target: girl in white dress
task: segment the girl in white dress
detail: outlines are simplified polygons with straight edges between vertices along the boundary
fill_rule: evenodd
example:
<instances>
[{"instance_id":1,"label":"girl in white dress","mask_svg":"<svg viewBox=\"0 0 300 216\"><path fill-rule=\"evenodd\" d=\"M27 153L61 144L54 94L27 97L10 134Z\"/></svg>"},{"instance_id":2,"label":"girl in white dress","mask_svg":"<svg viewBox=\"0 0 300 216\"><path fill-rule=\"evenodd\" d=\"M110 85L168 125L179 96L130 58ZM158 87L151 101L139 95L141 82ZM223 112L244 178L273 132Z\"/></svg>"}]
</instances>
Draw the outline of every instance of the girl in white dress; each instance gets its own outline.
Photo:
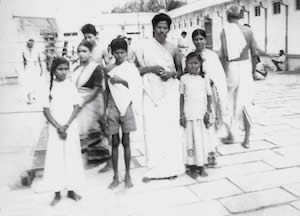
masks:
<instances>
[{"instance_id":1,"label":"girl in white dress","mask_svg":"<svg viewBox=\"0 0 300 216\"><path fill-rule=\"evenodd\" d=\"M186 69L187 73L182 76L180 82L180 114L181 112L180 121L181 125L185 128L186 163L186 165L192 178L196 178L200 175L202 177L208 176L205 170L205 164L207 164L208 153L211 149L208 128L211 125L210 118L212 110L211 105L211 98L212 92L210 87L209 80L204 74L202 70L202 60L200 56L197 52L192 52L186 56Z\"/></svg>"},{"instance_id":2,"label":"girl in white dress","mask_svg":"<svg viewBox=\"0 0 300 216\"><path fill-rule=\"evenodd\" d=\"M70 80L66 78L69 71L69 62L65 59L60 57L53 60L50 72L51 72L50 89L49 98L46 98L44 105L44 114L49 123L49 136L45 163L44 178L44 183L47 190L55 192L55 196L50 205L56 205L61 200L61 191L67 189L68 191L68 197L76 201L82 198L74 191L79 189L82 185L84 178L83 162L82 161L79 134L76 122L74 120L79 111L79 98L76 87Z\"/></svg>"}]
</instances>

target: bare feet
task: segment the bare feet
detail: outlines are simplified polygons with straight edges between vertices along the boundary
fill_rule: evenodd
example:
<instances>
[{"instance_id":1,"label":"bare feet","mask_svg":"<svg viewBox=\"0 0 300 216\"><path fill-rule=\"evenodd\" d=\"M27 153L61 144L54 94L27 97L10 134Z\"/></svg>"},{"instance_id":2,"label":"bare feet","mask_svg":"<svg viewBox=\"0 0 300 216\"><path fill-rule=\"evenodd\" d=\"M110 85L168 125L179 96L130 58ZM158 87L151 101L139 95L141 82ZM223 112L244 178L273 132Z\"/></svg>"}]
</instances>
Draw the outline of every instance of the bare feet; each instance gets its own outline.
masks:
<instances>
[{"instance_id":1,"label":"bare feet","mask_svg":"<svg viewBox=\"0 0 300 216\"><path fill-rule=\"evenodd\" d=\"M199 174L195 171L193 171L189 173L189 176L193 179L197 179L199 176Z\"/></svg>"},{"instance_id":2,"label":"bare feet","mask_svg":"<svg viewBox=\"0 0 300 216\"><path fill-rule=\"evenodd\" d=\"M129 189L129 188L133 187L133 183L132 183L130 175L125 175L125 188Z\"/></svg>"},{"instance_id":3,"label":"bare feet","mask_svg":"<svg viewBox=\"0 0 300 216\"><path fill-rule=\"evenodd\" d=\"M82 197L73 191L68 191L67 197L75 201L78 201L82 199Z\"/></svg>"},{"instance_id":4,"label":"bare feet","mask_svg":"<svg viewBox=\"0 0 300 216\"><path fill-rule=\"evenodd\" d=\"M114 177L113 180L113 181L109 186L108 188L112 190L116 188L120 183L119 178L118 177Z\"/></svg>"},{"instance_id":5,"label":"bare feet","mask_svg":"<svg viewBox=\"0 0 300 216\"><path fill-rule=\"evenodd\" d=\"M234 143L234 139L232 135L228 135L228 136L221 139L222 143L225 144L233 144Z\"/></svg>"},{"instance_id":6,"label":"bare feet","mask_svg":"<svg viewBox=\"0 0 300 216\"><path fill-rule=\"evenodd\" d=\"M247 149L250 148L249 140L245 139L247 140L244 140L241 144L243 147Z\"/></svg>"},{"instance_id":7,"label":"bare feet","mask_svg":"<svg viewBox=\"0 0 300 216\"><path fill-rule=\"evenodd\" d=\"M51 202L50 201L50 206L54 206L61 200L61 196L60 193L56 192L55 195L55 196Z\"/></svg>"},{"instance_id":8,"label":"bare feet","mask_svg":"<svg viewBox=\"0 0 300 216\"><path fill-rule=\"evenodd\" d=\"M104 173L108 171L112 168L112 164L110 159L103 168L98 171L98 173Z\"/></svg>"},{"instance_id":9,"label":"bare feet","mask_svg":"<svg viewBox=\"0 0 300 216\"><path fill-rule=\"evenodd\" d=\"M217 166L216 157L214 152L210 152L208 158L208 166L207 164L208 168L215 168L213 167Z\"/></svg>"},{"instance_id":10,"label":"bare feet","mask_svg":"<svg viewBox=\"0 0 300 216\"><path fill-rule=\"evenodd\" d=\"M202 177L207 177L208 175L208 174L205 169L204 167L200 167L199 170L199 175Z\"/></svg>"}]
</instances>

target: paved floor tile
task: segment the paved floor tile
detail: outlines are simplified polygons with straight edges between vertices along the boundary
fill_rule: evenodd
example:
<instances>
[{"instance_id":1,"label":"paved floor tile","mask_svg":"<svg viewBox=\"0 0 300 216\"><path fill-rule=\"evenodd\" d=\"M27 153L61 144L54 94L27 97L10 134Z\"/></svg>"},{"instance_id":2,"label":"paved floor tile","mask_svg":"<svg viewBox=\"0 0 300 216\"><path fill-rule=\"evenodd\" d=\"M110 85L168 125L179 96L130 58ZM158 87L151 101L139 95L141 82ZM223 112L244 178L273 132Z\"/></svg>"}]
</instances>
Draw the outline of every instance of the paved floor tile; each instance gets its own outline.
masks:
<instances>
[{"instance_id":1,"label":"paved floor tile","mask_svg":"<svg viewBox=\"0 0 300 216\"><path fill-rule=\"evenodd\" d=\"M255 191L270 188L287 185L290 184L300 182L300 170L299 166L294 168L290 168L278 170L267 172L255 174L252 174L239 177L229 177L232 182L233 182L245 191Z\"/></svg>"},{"instance_id":2,"label":"paved floor tile","mask_svg":"<svg viewBox=\"0 0 300 216\"><path fill-rule=\"evenodd\" d=\"M200 184L190 186L189 188L202 200L207 200L230 196L242 193L242 191L237 187L226 179L222 179L222 180L200 183Z\"/></svg>"},{"instance_id":3,"label":"paved floor tile","mask_svg":"<svg viewBox=\"0 0 300 216\"><path fill-rule=\"evenodd\" d=\"M282 131L280 132L272 133L268 133L266 134L270 137L269 141L279 146L285 146L296 145L300 144L299 136L299 132L292 132Z\"/></svg>"},{"instance_id":4,"label":"paved floor tile","mask_svg":"<svg viewBox=\"0 0 300 216\"><path fill-rule=\"evenodd\" d=\"M231 216L298 216L300 215L300 211L299 211L293 207L292 207L288 205L282 205L284 206L272 207L261 210L253 212L239 214L235 214Z\"/></svg>"},{"instance_id":5,"label":"paved floor tile","mask_svg":"<svg viewBox=\"0 0 300 216\"><path fill-rule=\"evenodd\" d=\"M229 214L229 213L219 202L215 201L209 201L205 202L202 202L194 204L190 204L177 207L173 208L169 208L151 209L136 213L131 216L154 216L152 215L159 216L197 216L201 215L210 216L224 216Z\"/></svg>"},{"instance_id":6,"label":"paved floor tile","mask_svg":"<svg viewBox=\"0 0 300 216\"><path fill-rule=\"evenodd\" d=\"M296 196L300 197L300 183L296 183L298 184L294 184L283 186L283 188L295 195L298 195Z\"/></svg>"},{"instance_id":7,"label":"paved floor tile","mask_svg":"<svg viewBox=\"0 0 300 216\"><path fill-rule=\"evenodd\" d=\"M238 164L251 162L256 161L264 160L268 158L277 158L278 156L276 153L271 150L261 150L263 151L246 152L246 153L230 155L227 155L220 157L217 158L218 166L224 166Z\"/></svg>"},{"instance_id":8,"label":"paved floor tile","mask_svg":"<svg viewBox=\"0 0 300 216\"><path fill-rule=\"evenodd\" d=\"M180 188L175 188L163 190L150 191L146 193L137 193L130 191L122 196L122 198L119 194L118 198L123 207L127 209L128 213L132 214L136 212L140 212L146 209L159 209L169 207L173 207L191 203L199 202L199 198L191 191L185 187L178 187Z\"/></svg>"},{"instance_id":9,"label":"paved floor tile","mask_svg":"<svg viewBox=\"0 0 300 216\"><path fill-rule=\"evenodd\" d=\"M297 209L299 212L300 210L300 201L294 201L296 202L291 202L290 205ZM300 214L299 213L299 215L300 215Z\"/></svg>"},{"instance_id":10,"label":"paved floor tile","mask_svg":"<svg viewBox=\"0 0 300 216\"><path fill-rule=\"evenodd\" d=\"M283 168L292 167L300 165L300 157L290 157L278 155L278 157L276 158L268 158L264 161L273 167L278 169Z\"/></svg>"},{"instance_id":11,"label":"paved floor tile","mask_svg":"<svg viewBox=\"0 0 300 216\"><path fill-rule=\"evenodd\" d=\"M241 164L233 165L231 166L219 167L207 170L208 174L207 178L198 178L198 181L207 181L207 179L211 180L216 179L218 179L233 176L242 176L247 174L256 173L261 173L261 172L274 170L275 169L271 166L261 161L255 161L257 162L252 162Z\"/></svg>"},{"instance_id":12,"label":"paved floor tile","mask_svg":"<svg viewBox=\"0 0 300 216\"><path fill-rule=\"evenodd\" d=\"M267 141L263 140L258 140L260 141L254 141L250 142L250 148L248 149L243 148L240 144L224 145L218 147L217 150L221 155L237 154L238 153L248 152L260 150L269 149L277 146Z\"/></svg>"},{"instance_id":13,"label":"paved floor tile","mask_svg":"<svg viewBox=\"0 0 300 216\"><path fill-rule=\"evenodd\" d=\"M285 203L296 200L297 198L289 193L279 188L275 188L275 189L268 190L250 193L243 194L231 197L225 198L220 200L223 205L232 213L239 213L251 210L254 210L274 205Z\"/></svg>"},{"instance_id":14,"label":"paved floor tile","mask_svg":"<svg viewBox=\"0 0 300 216\"><path fill-rule=\"evenodd\" d=\"M293 157L291 158L299 157L300 153L300 146L294 145L292 146L288 146L279 148L274 150L276 152L286 157Z\"/></svg>"}]
</instances>

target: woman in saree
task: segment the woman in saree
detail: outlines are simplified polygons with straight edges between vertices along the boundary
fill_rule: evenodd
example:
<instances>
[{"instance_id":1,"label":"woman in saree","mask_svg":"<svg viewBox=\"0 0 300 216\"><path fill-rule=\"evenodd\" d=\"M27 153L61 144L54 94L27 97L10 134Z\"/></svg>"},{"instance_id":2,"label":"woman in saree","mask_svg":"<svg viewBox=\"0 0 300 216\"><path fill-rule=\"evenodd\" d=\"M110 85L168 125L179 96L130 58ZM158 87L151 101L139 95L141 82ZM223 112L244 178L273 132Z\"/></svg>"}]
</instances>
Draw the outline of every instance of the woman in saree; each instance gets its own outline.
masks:
<instances>
[{"instance_id":1,"label":"woman in saree","mask_svg":"<svg viewBox=\"0 0 300 216\"><path fill-rule=\"evenodd\" d=\"M99 135L100 131L100 126L99 121L104 112L104 106L103 81L104 74L103 67L96 63L92 59L93 44L87 40L83 40L78 47L78 53L80 61L80 65L75 68L74 73L72 78L75 83L81 98L82 99L80 108L81 110L77 117L77 119L79 126L80 136L82 147L82 152L87 152L89 147L93 144L92 140L94 140ZM97 159L97 152L93 155L93 159Z\"/></svg>"},{"instance_id":2,"label":"woman in saree","mask_svg":"<svg viewBox=\"0 0 300 216\"><path fill-rule=\"evenodd\" d=\"M215 148L218 143L217 132L221 127L223 123L226 112L227 106L227 87L226 76L222 65L217 54L213 51L206 48L206 32L202 29L197 29L193 31L192 36L193 43L195 47L195 51L199 53L204 61L203 64L203 71L208 75L213 92L213 98L212 96L214 117L215 117L214 126L209 129L211 134L211 141L212 145L211 148L211 152L209 155L209 165L212 166L216 165L215 158Z\"/></svg>"}]
</instances>

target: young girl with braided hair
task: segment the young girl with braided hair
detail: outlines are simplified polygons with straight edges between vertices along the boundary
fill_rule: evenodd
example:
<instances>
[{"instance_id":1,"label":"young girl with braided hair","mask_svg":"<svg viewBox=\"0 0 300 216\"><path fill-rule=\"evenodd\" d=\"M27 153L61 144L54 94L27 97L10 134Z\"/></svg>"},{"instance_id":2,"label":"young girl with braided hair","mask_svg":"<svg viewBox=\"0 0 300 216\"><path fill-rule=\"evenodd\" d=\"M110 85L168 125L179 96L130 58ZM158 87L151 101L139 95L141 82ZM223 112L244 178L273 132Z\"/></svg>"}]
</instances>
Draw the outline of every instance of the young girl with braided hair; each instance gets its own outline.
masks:
<instances>
[{"instance_id":1,"label":"young girl with braided hair","mask_svg":"<svg viewBox=\"0 0 300 216\"><path fill-rule=\"evenodd\" d=\"M51 75L49 93L43 104L43 111L45 116L49 123L49 135L46 155L44 175L44 182L46 189L56 193L51 203L52 207L61 200L61 191L66 190L68 191L67 196L76 201L80 200L82 198L74 191L80 189L84 180L84 174L79 135L77 125L75 119L79 111L79 106L80 100L75 86L67 77L69 70L69 63L65 58L59 57L54 59L50 71Z\"/></svg>"},{"instance_id":2,"label":"young girl with braided hair","mask_svg":"<svg viewBox=\"0 0 300 216\"><path fill-rule=\"evenodd\" d=\"M180 123L185 129L186 160L187 172L192 178L196 178L200 175L202 177L208 176L205 170L205 166L208 162L208 154L211 148L208 129L211 124L211 114L212 110L211 103L211 97L212 93L208 77L204 73L202 69L202 63L203 61L200 55L196 52L190 52L186 58L186 74L183 75L180 80Z\"/></svg>"}]
</instances>

